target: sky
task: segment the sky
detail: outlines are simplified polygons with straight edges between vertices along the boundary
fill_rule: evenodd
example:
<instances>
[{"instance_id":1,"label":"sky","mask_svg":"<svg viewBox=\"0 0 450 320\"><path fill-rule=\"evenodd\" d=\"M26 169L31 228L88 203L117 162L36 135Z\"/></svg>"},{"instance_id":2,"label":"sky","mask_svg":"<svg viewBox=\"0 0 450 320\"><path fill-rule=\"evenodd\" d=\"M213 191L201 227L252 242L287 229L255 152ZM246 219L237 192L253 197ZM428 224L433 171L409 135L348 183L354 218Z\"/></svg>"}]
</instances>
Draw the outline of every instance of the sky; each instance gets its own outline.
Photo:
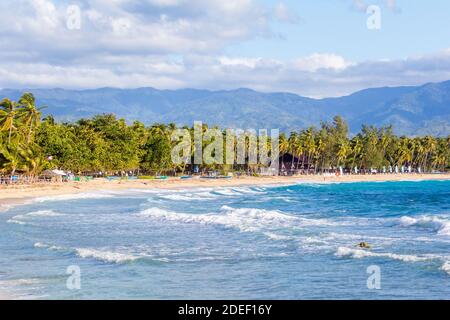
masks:
<instances>
[{"instance_id":1,"label":"sky","mask_svg":"<svg viewBox=\"0 0 450 320\"><path fill-rule=\"evenodd\" d=\"M244 87L266 92L291 92L315 98L345 95L370 87L414 85L450 80L450 1L444 0L234 0L0 0L0 88L52 88L83 89L105 87L129 88L152 87L164 89L195 88L217 90L229 90Z\"/></svg>"}]
</instances>

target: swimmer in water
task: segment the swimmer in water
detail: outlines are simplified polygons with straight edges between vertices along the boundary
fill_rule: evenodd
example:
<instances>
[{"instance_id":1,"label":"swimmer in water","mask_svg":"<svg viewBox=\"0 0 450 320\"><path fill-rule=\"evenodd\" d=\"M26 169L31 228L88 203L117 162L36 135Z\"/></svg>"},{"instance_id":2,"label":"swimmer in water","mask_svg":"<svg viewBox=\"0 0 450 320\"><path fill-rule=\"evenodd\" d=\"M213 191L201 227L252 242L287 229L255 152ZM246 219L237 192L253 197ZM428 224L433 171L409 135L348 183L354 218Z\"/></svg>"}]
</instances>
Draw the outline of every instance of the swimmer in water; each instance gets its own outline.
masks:
<instances>
[{"instance_id":1,"label":"swimmer in water","mask_svg":"<svg viewBox=\"0 0 450 320\"><path fill-rule=\"evenodd\" d=\"M358 244L357 247L365 249L369 249L372 247L366 242L362 242Z\"/></svg>"}]
</instances>

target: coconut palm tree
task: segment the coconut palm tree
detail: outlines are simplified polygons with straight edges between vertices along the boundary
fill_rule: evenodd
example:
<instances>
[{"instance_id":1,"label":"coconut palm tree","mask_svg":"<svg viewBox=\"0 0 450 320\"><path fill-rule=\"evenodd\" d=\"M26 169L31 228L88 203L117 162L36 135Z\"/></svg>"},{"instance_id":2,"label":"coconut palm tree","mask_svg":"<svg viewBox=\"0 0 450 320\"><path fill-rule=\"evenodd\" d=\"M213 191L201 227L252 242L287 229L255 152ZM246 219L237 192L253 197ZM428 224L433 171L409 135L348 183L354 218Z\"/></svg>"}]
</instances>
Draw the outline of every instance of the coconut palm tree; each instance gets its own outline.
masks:
<instances>
[{"instance_id":1,"label":"coconut palm tree","mask_svg":"<svg viewBox=\"0 0 450 320\"><path fill-rule=\"evenodd\" d=\"M2 170L9 173L10 173L12 177L16 172L16 171L22 167L21 159L18 150L18 145L13 144L8 146L8 147L4 145L0 145L0 153L6 160L6 162L2 164Z\"/></svg>"},{"instance_id":2,"label":"coconut palm tree","mask_svg":"<svg viewBox=\"0 0 450 320\"><path fill-rule=\"evenodd\" d=\"M34 95L31 93L24 93L20 99L19 98L19 103L21 107L21 117L23 117L25 128L27 128L28 133L27 134L27 143L30 143L32 135L33 129L39 125L42 113L41 110L46 107L39 107L41 108L36 107L36 103Z\"/></svg>"},{"instance_id":3,"label":"coconut palm tree","mask_svg":"<svg viewBox=\"0 0 450 320\"><path fill-rule=\"evenodd\" d=\"M284 159L285 155L289 150L290 146L289 141L284 133L281 133L279 137L279 151L282 155L282 162L284 165Z\"/></svg>"},{"instance_id":4,"label":"coconut palm tree","mask_svg":"<svg viewBox=\"0 0 450 320\"><path fill-rule=\"evenodd\" d=\"M296 149L297 144L298 140L298 134L294 131L295 132L291 132L291 133L288 140L289 147L288 149L289 151L292 156L291 164L291 168L290 169L292 170L294 166L295 157L297 156Z\"/></svg>"},{"instance_id":5,"label":"coconut palm tree","mask_svg":"<svg viewBox=\"0 0 450 320\"><path fill-rule=\"evenodd\" d=\"M304 136L303 134L299 135L298 134L294 147L294 153L297 155L298 159L296 169L297 171L299 166L300 160L301 157L302 161L302 169L304 165L305 149L305 141L303 140Z\"/></svg>"},{"instance_id":6,"label":"coconut palm tree","mask_svg":"<svg viewBox=\"0 0 450 320\"><path fill-rule=\"evenodd\" d=\"M18 113L18 104L5 97L0 103L0 130L8 132L8 145L10 145L13 131L16 131L17 129L16 125Z\"/></svg>"},{"instance_id":7,"label":"coconut palm tree","mask_svg":"<svg viewBox=\"0 0 450 320\"><path fill-rule=\"evenodd\" d=\"M351 169L353 169L358 162L359 165L359 161L362 161L363 155L363 143L362 138L359 134L352 139L351 143L351 147L352 161Z\"/></svg>"},{"instance_id":8,"label":"coconut palm tree","mask_svg":"<svg viewBox=\"0 0 450 320\"><path fill-rule=\"evenodd\" d=\"M308 174L311 167L312 158L316 152L315 132L313 127L309 127L307 130L302 132L301 136L301 140L304 141L304 150L307 155L308 170Z\"/></svg>"},{"instance_id":9,"label":"coconut palm tree","mask_svg":"<svg viewBox=\"0 0 450 320\"><path fill-rule=\"evenodd\" d=\"M30 177L34 179L40 172L44 170L46 165L47 165L47 161L40 151L36 146L32 146L27 148L19 148L19 155L21 159L23 169Z\"/></svg>"},{"instance_id":10,"label":"coconut palm tree","mask_svg":"<svg viewBox=\"0 0 450 320\"><path fill-rule=\"evenodd\" d=\"M430 165L429 161L435 151L437 146L437 142L435 138L429 135L424 138L425 149L426 151L426 156L424 162L424 167L426 167L430 168L431 165Z\"/></svg>"},{"instance_id":11,"label":"coconut palm tree","mask_svg":"<svg viewBox=\"0 0 450 320\"><path fill-rule=\"evenodd\" d=\"M344 140L338 145L337 158L337 166L339 166L344 163L348 156L351 152L351 148L349 143L348 140Z\"/></svg>"}]
</instances>

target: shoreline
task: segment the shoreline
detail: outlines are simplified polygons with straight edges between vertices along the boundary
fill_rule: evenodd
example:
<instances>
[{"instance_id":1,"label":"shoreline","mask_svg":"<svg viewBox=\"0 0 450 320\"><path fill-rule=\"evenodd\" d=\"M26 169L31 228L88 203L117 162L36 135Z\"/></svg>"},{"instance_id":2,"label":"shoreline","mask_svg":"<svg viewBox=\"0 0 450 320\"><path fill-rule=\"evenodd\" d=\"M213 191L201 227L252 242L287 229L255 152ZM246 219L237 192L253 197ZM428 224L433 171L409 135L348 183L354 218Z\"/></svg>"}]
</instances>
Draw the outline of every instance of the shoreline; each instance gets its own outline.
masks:
<instances>
[{"instance_id":1,"label":"shoreline","mask_svg":"<svg viewBox=\"0 0 450 320\"><path fill-rule=\"evenodd\" d=\"M406 174L400 175L388 174L386 175L351 175L338 177L334 176L304 176L282 177L244 177L229 179L201 179L183 180L175 178L170 178L166 180L139 180L109 181L106 179L97 179L87 182L71 182L55 184L19 186L0 187L0 212L16 206L31 204L34 198L85 193L100 191L117 191L135 189L151 189L170 190L194 188L211 188L249 186L268 186L287 185L307 183L311 184L342 183L375 182L415 181L450 180L450 174ZM10 292L0 291L0 300L15 300L14 295Z\"/></svg>"},{"instance_id":2,"label":"shoreline","mask_svg":"<svg viewBox=\"0 0 450 320\"><path fill-rule=\"evenodd\" d=\"M242 177L230 179L203 179L195 178L188 180L182 180L178 178L169 178L166 180L121 180L109 181L106 179L97 179L87 182L71 182L52 184L20 185L16 186L0 187L0 212L17 205L22 205L30 203L33 199L41 197L93 192L94 191L117 191L131 189L164 189L168 190L190 188L202 188L251 186L278 185L282 185L304 183L339 183L372 182L411 181L438 180L450 180L450 174L382 174L378 175L346 175L338 177L334 176L324 176L310 175L286 177L281 176L275 177Z\"/></svg>"}]
</instances>

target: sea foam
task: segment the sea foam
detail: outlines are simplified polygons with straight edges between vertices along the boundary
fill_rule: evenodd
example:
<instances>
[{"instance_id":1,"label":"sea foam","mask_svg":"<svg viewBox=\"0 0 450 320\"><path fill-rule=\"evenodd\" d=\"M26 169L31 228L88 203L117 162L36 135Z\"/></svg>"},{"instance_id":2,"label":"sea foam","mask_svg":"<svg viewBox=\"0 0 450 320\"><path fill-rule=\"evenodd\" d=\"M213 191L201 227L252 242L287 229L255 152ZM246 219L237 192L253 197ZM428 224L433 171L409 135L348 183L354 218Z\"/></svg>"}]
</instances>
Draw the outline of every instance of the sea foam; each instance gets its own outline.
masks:
<instances>
[{"instance_id":1,"label":"sea foam","mask_svg":"<svg viewBox=\"0 0 450 320\"><path fill-rule=\"evenodd\" d=\"M277 238L271 231L281 228L332 225L337 223L326 219L310 219L287 214L277 210L268 210L253 208L234 208L227 206L222 206L218 213L196 214L192 214L170 211L155 207L153 207L145 210L136 215L143 217L168 221L183 223L196 223L206 225L220 225L225 227L234 228L242 232L265 232L269 238L273 239Z\"/></svg>"},{"instance_id":2,"label":"sea foam","mask_svg":"<svg viewBox=\"0 0 450 320\"><path fill-rule=\"evenodd\" d=\"M36 211L18 215L14 216L7 221L9 223L14 223L22 225L24 225L28 223L26 221L31 219L34 217L51 217L62 216L63 214L49 210L39 210L41 211Z\"/></svg>"},{"instance_id":3,"label":"sea foam","mask_svg":"<svg viewBox=\"0 0 450 320\"><path fill-rule=\"evenodd\" d=\"M352 258L359 259L367 257L377 257L388 258L405 262L420 262L433 260L442 258L434 255L427 255L421 256L405 254L387 253L382 253L374 252L367 250L355 248L339 247L336 252L335 255L339 257L348 257Z\"/></svg>"},{"instance_id":4,"label":"sea foam","mask_svg":"<svg viewBox=\"0 0 450 320\"><path fill-rule=\"evenodd\" d=\"M47 202L66 201L74 200L87 199L99 199L110 198L114 197L114 195L110 193L100 192L91 192L89 193L82 193L68 194L49 196L35 198L33 201L38 203Z\"/></svg>"},{"instance_id":5,"label":"sea foam","mask_svg":"<svg viewBox=\"0 0 450 320\"><path fill-rule=\"evenodd\" d=\"M110 263L117 263L119 264L134 261L141 257L128 254L120 253L111 251L94 249L88 248L76 248L75 250L76 254L82 258L94 258L94 259Z\"/></svg>"},{"instance_id":6,"label":"sea foam","mask_svg":"<svg viewBox=\"0 0 450 320\"><path fill-rule=\"evenodd\" d=\"M450 275L450 261L447 261L442 265L441 270L443 271Z\"/></svg>"},{"instance_id":7,"label":"sea foam","mask_svg":"<svg viewBox=\"0 0 450 320\"><path fill-rule=\"evenodd\" d=\"M409 227L411 226L431 230L435 232L440 235L445 235L450 236L450 220L445 219L438 217L423 216L416 218L404 216L399 219L400 225L404 227Z\"/></svg>"}]
</instances>

